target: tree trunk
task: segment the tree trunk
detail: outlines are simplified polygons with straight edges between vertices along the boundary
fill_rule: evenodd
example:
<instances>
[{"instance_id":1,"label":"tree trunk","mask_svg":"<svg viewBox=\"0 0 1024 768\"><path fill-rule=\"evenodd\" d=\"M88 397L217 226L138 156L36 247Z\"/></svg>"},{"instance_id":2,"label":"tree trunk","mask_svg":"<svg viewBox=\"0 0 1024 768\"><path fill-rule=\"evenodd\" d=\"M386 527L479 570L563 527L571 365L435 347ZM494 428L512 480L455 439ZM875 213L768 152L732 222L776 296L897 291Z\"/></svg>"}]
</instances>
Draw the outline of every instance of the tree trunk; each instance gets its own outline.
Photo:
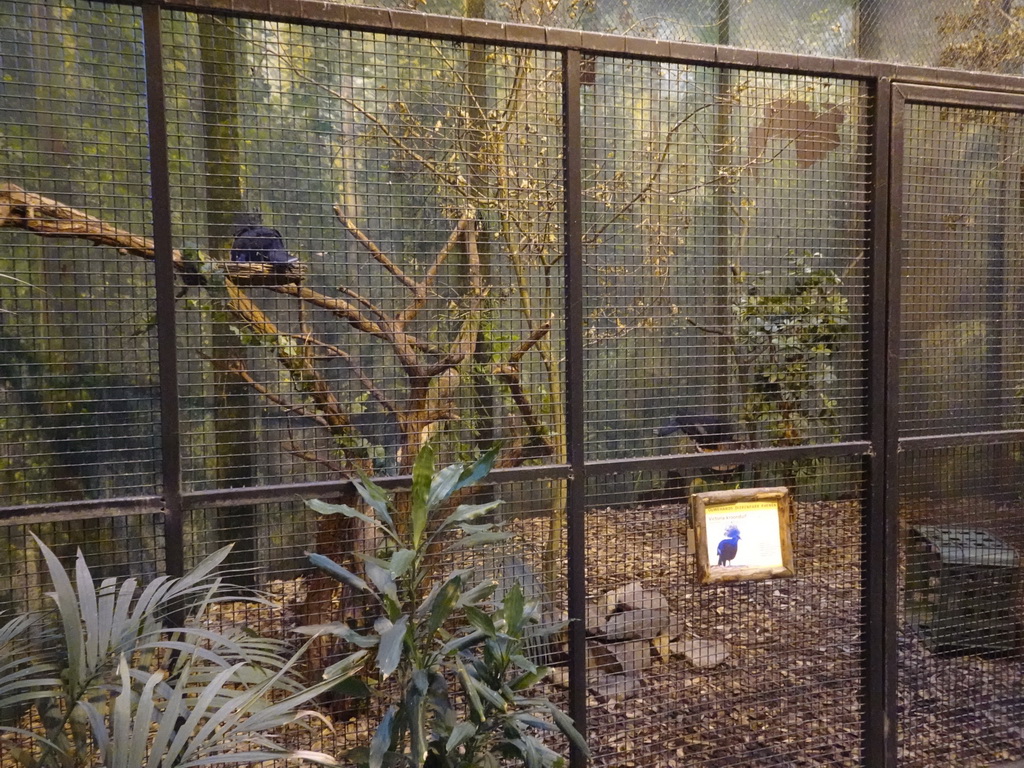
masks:
<instances>
[{"instance_id":1,"label":"tree trunk","mask_svg":"<svg viewBox=\"0 0 1024 768\"><path fill-rule=\"evenodd\" d=\"M206 192L204 213L210 257L220 260L228 260L234 226L243 209L238 96L233 84L238 74L241 55L236 20L202 15L198 19L201 63L203 153L203 174ZM214 363L214 411L213 434L216 467L219 486L234 488L251 485L254 479L256 434L249 386L229 370L231 361L245 359L246 350L232 329L233 321L224 308L218 308L211 314L211 353ZM234 542L234 549L227 563L247 572L242 578L251 583L255 578L256 527L255 510L250 504L220 508L214 534L219 546Z\"/></svg>"}]
</instances>

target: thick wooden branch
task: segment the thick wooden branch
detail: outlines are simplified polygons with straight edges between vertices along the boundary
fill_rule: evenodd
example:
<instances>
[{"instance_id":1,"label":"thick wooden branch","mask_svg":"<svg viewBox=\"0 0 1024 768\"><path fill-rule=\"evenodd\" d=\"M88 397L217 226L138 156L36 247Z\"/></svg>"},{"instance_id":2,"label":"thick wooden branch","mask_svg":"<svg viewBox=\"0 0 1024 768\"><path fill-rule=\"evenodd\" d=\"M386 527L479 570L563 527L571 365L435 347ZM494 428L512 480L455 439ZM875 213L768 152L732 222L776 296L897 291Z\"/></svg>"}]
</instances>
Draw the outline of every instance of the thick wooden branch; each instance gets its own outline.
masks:
<instances>
[{"instance_id":1,"label":"thick wooden branch","mask_svg":"<svg viewBox=\"0 0 1024 768\"><path fill-rule=\"evenodd\" d=\"M509 363L513 365L517 365L527 353L547 335L551 328L551 321L548 321L534 330L528 338L524 340L516 350L509 356Z\"/></svg>"},{"instance_id":2,"label":"thick wooden branch","mask_svg":"<svg viewBox=\"0 0 1024 768\"><path fill-rule=\"evenodd\" d=\"M155 245L154 241L117 228L102 220L79 210L32 192L10 183L0 183L0 228L14 228L26 230L47 237L78 238L85 239L95 244L111 246L125 253L149 260L155 259ZM172 257L176 266L181 268L186 265L180 252L172 251Z\"/></svg>"},{"instance_id":3,"label":"thick wooden branch","mask_svg":"<svg viewBox=\"0 0 1024 768\"><path fill-rule=\"evenodd\" d=\"M324 417L318 413L310 413L303 406L294 404L281 395L274 393L267 387L256 381L246 369L240 361L235 361L226 367L232 374L236 376L256 392L273 404L278 406L284 413L310 419L320 426L329 428L330 426Z\"/></svg>"},{"instance_id":4,"label":"thick wooden branch","mask_svg":"<svg viewBox=\"0 0 1024 768\"><path fill-rule=\"evenodd\" d=\"M555 450L544 426L537 417L523 386L521 376L521 370L519 364L506 364L495 366L492 372L503 380L510 393L521 418L528 429L533 443L541 447L544 455L555 456Z\"/></svg>"},{"instance_id":5,"label":"thick wooden branch","mask_svg":"<svg viewBox=\"0 0 1024 768\"><path fill-rule=\"evenodd\" d=\"M337 346L317 339L308 334L287 334L292 338L296 339L304 345L311 345L323 350L330 355L343 360L350 366L350 370L363 387L376 402L393 414L398 414L395 406L367 375L355 360L351 354Z\"/></svg>"},{"instance_id":6,"label":"thick wooden branch","mask_svg":"<svg viewBox=\"0 0 1024 768\"><path fill-rule=\"evenodd\" d=\"M470 295L464 310L466 318L463 322L456 339L447 353L436 363L426 369L427 376L435 376L450 368L458 365L473 354L475 350L484 294L481 272L481 267L476 228L468 225L473 219L463 219L455 231L461 231L464 235L470 281Z\"/></svg>"}]
</instances>

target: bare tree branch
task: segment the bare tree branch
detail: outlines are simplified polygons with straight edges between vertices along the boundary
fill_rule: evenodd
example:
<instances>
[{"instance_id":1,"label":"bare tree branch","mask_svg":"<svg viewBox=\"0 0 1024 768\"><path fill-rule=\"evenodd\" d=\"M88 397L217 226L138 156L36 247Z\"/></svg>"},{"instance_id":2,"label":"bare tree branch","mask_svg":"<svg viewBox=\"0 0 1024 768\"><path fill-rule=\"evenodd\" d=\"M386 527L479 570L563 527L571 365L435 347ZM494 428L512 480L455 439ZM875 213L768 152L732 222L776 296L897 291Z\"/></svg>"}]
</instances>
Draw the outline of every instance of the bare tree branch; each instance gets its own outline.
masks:
<instances>
[{"instance_id":1,"label":"bare tree branch","mask_svg":"<svg viewBox=\"0 0 1024 768\"><path fill-rule=\"evenodd\" d=\"M10 183L0 183L0 228L14 228L27 230L43 236L86 239L96 244L111 246L125 253L149 260L155 260L155 245L154 241L117 228L98 218ZM180 252L172 251L172 257L176 266L180 268L185 264Z\"/></svg>"},{"instance_id":2,"label":"bare tree branch","mask_svg":"<svg viewBox=\"0 0 1024 768\"><path fill-rule=\"evenodd\" d=\"M394 405L365 373L348 352L335 345L317 339L308 334L286 334L300 341L305 345L312 345L325 350L329 354L344 360L348 363L352 372L363 387L377 402L387 410L393 413L397 412Z\"/></svg>"},{"instance_id":3,"label":"bare tree branch","mask_svg":"<svg viewBox=\"0 0 1024 768\"><path fill-rule=\"evenodd\" d=\"M399 327L404 329L408 323L415 319L426 300L429 289L433 287L438 271L460 238L475 221L475 210L471 208L466 210L450 234L445 244L438 252L434 260L425 273L423 280L419 282L414 292L415 296L413 303L400 314L398 322Z\"/></svg>"}]
</instances>

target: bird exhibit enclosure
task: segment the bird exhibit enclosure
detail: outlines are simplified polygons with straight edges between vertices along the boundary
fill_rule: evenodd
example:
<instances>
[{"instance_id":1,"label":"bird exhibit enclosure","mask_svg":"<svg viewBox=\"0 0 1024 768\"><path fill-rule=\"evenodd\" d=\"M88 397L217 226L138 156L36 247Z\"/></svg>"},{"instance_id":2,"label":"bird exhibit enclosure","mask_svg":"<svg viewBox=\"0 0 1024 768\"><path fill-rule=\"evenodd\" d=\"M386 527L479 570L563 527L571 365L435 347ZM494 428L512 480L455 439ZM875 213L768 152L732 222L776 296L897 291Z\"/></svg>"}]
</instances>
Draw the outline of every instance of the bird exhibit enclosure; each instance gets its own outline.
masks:
<instances>
[{"instance_id":1,"label":"bird exhibit enclosure","mask_svg":"<svg viewBox=\"0 0 1024 768\"><path fill-rule=\"evenodd\" d=\"M273 741L292 756L359 766L643 768L930 768L1024 761L1024 578L1024 85L1016 59L965 75L1009 50L1024 9L984 17L988 4L953 0L927 37L933 58L897 64L895 3L829 3L797 24L803 4L769 0L665 4L678 26L633 24L639 2L465 3L466 19L440 0L368 8L313 0L0 0L0 660L0 728L0 768L112 765L119 741L101 729L148 713L131 754L187 743L216 729L205 716L164 717L166 709L222 699L175 694L187 655L136 655L111 640L135 586L148 599L170 578L221 565L249 598L218 599L191 628L241 655L258 636L293 658L268 702L303 695L307 729L281 724ZM53 669L30 662L75 624L53 616L72 597L85 600L75 616L107 632L113 663L76 705L45 687L73 679L74 642ZM32 670L49 670L27 696L9 694ZM779 22L785 47L773 50L758 33ZM103 640L82 641L86 659L103 657Z\"/></svg>"}]
</instances>

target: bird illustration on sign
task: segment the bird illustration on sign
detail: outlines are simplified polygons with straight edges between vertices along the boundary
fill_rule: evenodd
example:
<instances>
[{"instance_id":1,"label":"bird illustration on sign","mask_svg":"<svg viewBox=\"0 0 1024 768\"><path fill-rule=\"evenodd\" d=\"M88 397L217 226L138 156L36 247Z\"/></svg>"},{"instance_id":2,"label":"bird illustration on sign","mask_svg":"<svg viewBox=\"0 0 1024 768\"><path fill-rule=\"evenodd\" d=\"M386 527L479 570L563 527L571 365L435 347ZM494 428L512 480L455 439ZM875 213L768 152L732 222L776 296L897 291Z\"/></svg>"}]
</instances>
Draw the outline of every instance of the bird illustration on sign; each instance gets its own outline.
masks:
<instances>
[{"instance_id":1,"label":"bird illustration on sign","mask_svg":"<svg viewBox=\"0 0 1024 768\"><path fill-rule=\"evenodd\" d=\"M739 528L735 525L730 525L725 532L725 537L717 546L718 566L727 566L736 557L738 550L738 544L741 538Z\"/></svg>"}]
</instances>

